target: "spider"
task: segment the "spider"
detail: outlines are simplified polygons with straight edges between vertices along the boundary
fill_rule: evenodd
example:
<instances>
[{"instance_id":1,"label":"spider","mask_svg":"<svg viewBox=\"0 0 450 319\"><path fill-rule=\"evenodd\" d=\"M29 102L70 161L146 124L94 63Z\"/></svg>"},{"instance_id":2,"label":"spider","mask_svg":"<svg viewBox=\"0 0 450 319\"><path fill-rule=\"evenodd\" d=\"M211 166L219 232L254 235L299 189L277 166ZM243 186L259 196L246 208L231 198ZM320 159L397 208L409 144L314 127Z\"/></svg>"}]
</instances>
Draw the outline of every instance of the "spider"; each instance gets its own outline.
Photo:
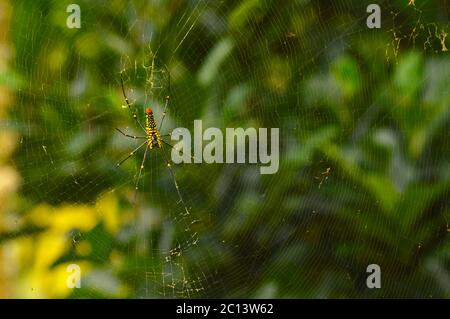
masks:
<instances>
[{"instance_id":1,"label":"spider","mask_svg":"<svg viewBox=\"0 0 450 319\"><path fill-rule=\"evenodd\" d=\"M144 140L141 144L130 152L128 156L116 164L118 168L126 161L133 156L142 148L145 147L144 153L136 180L135 187L135 199L139 188L139 184L144 167L148 151L157 149L161 151L165 162L178 195L180 201L184 207L185 214L189 215L190 213L181 194L174 172L168 159L163 149L165 147L169 147L173 149L175 147L161 138L170 136L170 134L161 135L160 133L170 102L170 74L167 70L168 78L168 94L165 98L165 102L159 127L157 126L154 115L153 110L149 107L145 109L145 126L140 122L137 115L132 106L126 94L122 72L120 73L121 87L122 93L127 106L137 126L141 129L145 135L141 136L130 135L117 128L115 129L124 136L130 138L137 140ZM180 150L176 150L181 154L184 153ZM152 77L154 71L152 69Z\"/></svg>"}]
</instances>

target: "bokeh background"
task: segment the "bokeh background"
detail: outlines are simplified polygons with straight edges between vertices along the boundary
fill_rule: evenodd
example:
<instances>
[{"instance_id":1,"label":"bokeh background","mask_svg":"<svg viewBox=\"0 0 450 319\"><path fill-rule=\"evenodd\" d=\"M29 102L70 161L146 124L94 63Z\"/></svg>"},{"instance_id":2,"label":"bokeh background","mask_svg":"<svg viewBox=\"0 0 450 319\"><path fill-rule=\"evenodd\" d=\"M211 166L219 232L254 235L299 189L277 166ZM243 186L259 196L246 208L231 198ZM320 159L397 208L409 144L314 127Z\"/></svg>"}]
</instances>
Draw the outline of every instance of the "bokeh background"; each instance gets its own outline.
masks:
<instances>
[{"instance_id":1,"label":"bokeh background","mask_svg":"<svg viewBox=\"0 0 450 319\"><path fill-rule=\"evenodd\" d=\"M182 297L367 298L445 298L450 296L450 135L449 2L445 0L379 1L382 10L381 29L368 29L366 7L371 1L350 0L228 1L121 1L70 1L0 0L0 298L125 298ZM163 134L178 126L192 129L194 119L202 119L205 127L280 127L280 168L277 174L261 176L256 164L173 164L182 195L191 213L186 217L160 152L150 152L139 192L134 200L134 185L142 152L117 169L116 164L138 144L118 134L116 127L131 133L140 133L126 109L120 86L120 71L124 74L125 89L141 118L145 106L152 105L159 119L164 96L170 92L171 102ZM73 2L81 7L81 29L68 29L66 7ZM382 289L367 289L368 264L380 264ZM68 266L73 263L81 267L81 289L67 287ZM146 73L154 56L159 89L150 90ZM167 71L172 75L169 92Z\"/></svg>"}]
</instances>

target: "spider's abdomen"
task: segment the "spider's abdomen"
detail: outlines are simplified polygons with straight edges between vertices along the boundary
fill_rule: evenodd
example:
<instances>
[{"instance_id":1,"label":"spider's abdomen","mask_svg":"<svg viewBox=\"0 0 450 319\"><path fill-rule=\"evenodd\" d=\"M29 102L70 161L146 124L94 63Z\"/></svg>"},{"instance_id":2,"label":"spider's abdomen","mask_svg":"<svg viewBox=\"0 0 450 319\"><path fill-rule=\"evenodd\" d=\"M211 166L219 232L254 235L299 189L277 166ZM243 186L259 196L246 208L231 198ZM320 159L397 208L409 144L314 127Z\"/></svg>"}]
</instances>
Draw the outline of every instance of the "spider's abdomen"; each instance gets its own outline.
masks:
<instances>
[{"instance_id":1,"label":"spider's abdomen","mask_svg":"<svg viewBox=\"0 0 450 319\"><path fill-rule=\"evenodd\" d=\"M159 136L158 134L154 134L149 138L148 142L150 149L155 148L159 148L161 146L160 143Z\"/></svg>"},{"instance_id":2,"label":"spider's abdomen","mask_svg":"<svg viewBox=\"0 0 450 319\"><path fill-rule=\"evenodd\" d=\"M157 148L161 147L161 142L159 133L157 129L156 122L155 122L152 110L148 108L147 110L146 108L146 126L145 126L148 145L150 149Z\"/></svg>"}]
</instances>

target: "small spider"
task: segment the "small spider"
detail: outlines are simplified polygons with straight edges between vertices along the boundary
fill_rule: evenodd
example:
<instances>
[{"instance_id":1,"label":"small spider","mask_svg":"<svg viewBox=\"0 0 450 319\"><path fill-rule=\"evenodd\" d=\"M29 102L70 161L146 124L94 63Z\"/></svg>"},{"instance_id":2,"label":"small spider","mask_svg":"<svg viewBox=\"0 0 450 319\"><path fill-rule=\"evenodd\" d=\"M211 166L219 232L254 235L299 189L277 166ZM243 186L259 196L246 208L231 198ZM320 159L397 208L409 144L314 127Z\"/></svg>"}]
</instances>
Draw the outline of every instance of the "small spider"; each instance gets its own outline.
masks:
<instances>
[{"instance_id":1,"label":"small spider","mask_svg":"<svg viewBox=\"0 0 450 319\"><path fill-rule=\"evenodd\" d=\"M134 155L139 150L145 146L145 149L142 161L139 170L135 185L135 199L138 190L148 151L156 149L161 150L165 147L175 148L161 138L170 136L170 134L162 135L160 134L160 130L164 121L168 107L170 103L170 73L168 73L169 87L168 85L169 93L165 98L165 103L160 123L158 128L155 120L153 111L150 107L145 109L145 125L142 125L127 96L125 92L123 77L121 72L121 86L124 99L137 126L140 127L145 135L141 136L137 136L124 133L121 129L116 128L116 130L126 137L138 140L144 140L141 144L129 153L129 155L119 162L118 161L117 166L121 166L126 161ZM180 201L183 205L186 214L189 215L190 213L181 194L171 165L164 151L162 151L163 156L175 187ZM179 152L182 154L181 150L176 150Z\"/></svg>"}]
</instances>

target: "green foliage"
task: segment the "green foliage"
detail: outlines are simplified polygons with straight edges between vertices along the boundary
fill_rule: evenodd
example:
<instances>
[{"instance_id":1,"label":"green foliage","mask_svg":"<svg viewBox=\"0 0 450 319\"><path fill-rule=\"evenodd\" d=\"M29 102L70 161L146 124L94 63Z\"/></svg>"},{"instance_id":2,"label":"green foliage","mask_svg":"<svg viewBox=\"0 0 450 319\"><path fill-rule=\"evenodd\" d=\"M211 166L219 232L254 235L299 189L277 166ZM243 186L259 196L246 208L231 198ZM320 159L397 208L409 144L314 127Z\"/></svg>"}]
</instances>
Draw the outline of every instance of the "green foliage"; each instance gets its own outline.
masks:
<instances>
[{"instance_id":1,"label":"green foliage","mask_svg":"<svg viewBox=\"0 0 450 319\"><path fill-rule=\"evenodd\" d=\"M24 180L20 196L30 204L94 203L103 194L114 191L120 202L120 212L136 208L141 228L126 225L115 235L101 225L80 236L92 246L92 253L84 258L100 269L108 269L108 280L128 286L124 298L160 295L220 297L450 297L450 283L442 279L450 275L449 227L450 218L449 191L450 60L447 52L441 52L438 39L432 38L432 49L422 47L428 35L420 34L415 45L406 38L402 40L396 59L386 60L392 39L389 12L384 13L382 30L371 30L365 27L366 1L289 1L281 6L278 2L249 0L217 2L173 1L164 2L120 1L81 1L83 28L70 30L65 27L65 1L22 1L14 7L12 38L16 53L13 73L0 76L18 95L10 115L16 131L24 138L12 159ZM133 85L132 97L141 113L145 105L143 88L133 81L133 65L143 60L149 47L158 52L158 63L166 64L172 75L171 99L167 127L193 127L193 119L202 119L211 127L280 127L281 151L279 173L261 177L256 165L201 164L176 166L177 180L197 223L188 234L177 218L181 207L161 157L151 156L138 206L132 206L134 177L140 156L119 170L114 165L136 145L116 134L116 126L139 133L128 113L121 92L119 72L127 67L127 90ZM418 21L404 1L386 2L384 7L399 13L402 30L412 30ZM187 243L192 232L199 234L199 242L171 260L176 269L167 269L163 252L176 248L176 242ZM175 293L156 274L169 271L176 280L182 281L181 268L188 273L192 291L178 287ZM366 289L366 267L373 262L382 268L382 289ZM421 7L423 21L439 22L439 1L427 1ZM74 292L73 297L109 297L94 285ZM117 267L108 263L114 251L124 262ZM60 262L80 259L75 251L68 251ZM155 209L160 216L149 222L144 216ZM5 234L0 240L17 236ZM160 109L161 101L151 101ZM26 235L34 236L35 228Z\"/></svg>"}]
</instances>

